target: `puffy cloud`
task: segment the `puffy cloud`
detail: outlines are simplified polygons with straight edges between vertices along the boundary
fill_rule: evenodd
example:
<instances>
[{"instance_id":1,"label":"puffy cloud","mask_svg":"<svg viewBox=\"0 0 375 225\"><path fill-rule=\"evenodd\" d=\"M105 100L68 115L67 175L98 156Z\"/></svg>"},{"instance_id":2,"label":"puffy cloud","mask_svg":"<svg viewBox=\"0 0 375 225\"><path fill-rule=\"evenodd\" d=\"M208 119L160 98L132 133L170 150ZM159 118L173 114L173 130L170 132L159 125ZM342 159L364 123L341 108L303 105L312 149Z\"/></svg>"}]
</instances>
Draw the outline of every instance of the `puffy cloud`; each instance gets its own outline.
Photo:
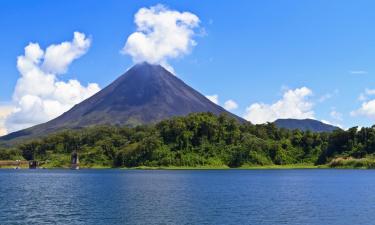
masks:
<instances>
[{"instance_id":1,"label":"puffy cloud","mask_svg":"<svg viewBox=\"0 0 375 225\"><path fill-rule=\"evenodd\" d=\"M6 134L7 132L7 130L5 126L5 120L12 112L13 108L12 106L4 105L2 106L0 106L0 136L2 136Z\"/></svg>"},{"instance_id":2,"label":"puffy cloud","mask_svg":"<svg viewBox=\"0 0 375 225\"><path fill-rule=\"evenodd\" d=\"M375 89L370 89L366 88L364 92L359 95L358 100L361 101L365 101L370 97L368 96L372 96L375 95Z\"/></svg>"},{"instance_id":3,"label":"puffy cloud","mask_svg":"<svg viewBox=\"0 0 375 225\"><path fill-rule=\"evenodd\" d=\"M358 100L362 102L361 106L359 109L355 110L350 113L351 116L364 116L373 119L375 119L375 99L369 99L370 97L375 95L375 89L370 89L366 88L364 92L359 95Z\"/></svg>"},{"instance_id":4,"label":"puffy cloud","mask_svg":"<svg viewBox=\"0 0 375 225\"><path fill-rule=\"evenodd\" d=\"M44 61L42 67L45 72L57 74L62 74L66 72L68 67L73 61L81 56L86 53L91 44L91 38L86 38L85 34L78 32L74 32L74 39L70 42L64 42L60 44L56 45L50 45L46 50L44 57Z\"/></svg>"},{"instance_id":5,"label":"puffy cloud","mask_svg":"<svg viewBox=\"0 0 375 225\"><path fill-rule=\"evenodd\" d=\"M313 103L307 98L312 95L312 91L306 87L302 87L294 90L286 90L283 95L282 99L273 104L255 103L251 105L247 108L245 113L244 118L250 121L255 124L259 124L267 122L272 122L276 120L276 119L285 118L303 119L308 118L314 118L314 112L312 109Z\"/></svg>"},{"instance_id":6,"label":"puffy cloud","mask_svg":"<svg viewBox=\"0 0 375 225\"><path fill-rule=\"evenodd\" d=\"M189 12L181 12L169 9L160 4L149 8L141 8L135 15L134 21L137 27L137 30L129 36L125 45L121 52L130 55L135 63L144 62L148 62L152 64L161 64L171 69L167 62L168 59L175 58L188 54L196 43L193 39L195 32L195 28L199 27L200 20L197 16Z\"/></svg>"},{"instance_id":7,"label":"puffy cloud","mask_svg":"<svg viewBox=\"0 0 375 225\"><path fill-rule=\"evenodd\" d=\"M331 125L336 126L342 129L346 129L340 124L343 120L343 114L339 112L333 107L331 110L330 114L331 118L335 121L333 122L326 120L321 120L321 122Z\"/></svg>"},{"instance_id":8,"label":"puffy cloud","mask_svg":"<svg viewBox=\"0 0 375 225\"><path fill-rule=\"evenodd\" d=\"M233 100L229 99L231 100L228 100L224 103L223 107L227 110L229 110L227 111L233 110L238 108L238 104ZM207 98L212 102L218 105L221 105L219 101L219 96L216 94L212 95L206 95L205 97Z\"/></svg>"},{"instance_id":9,"label":"puffy cloud","mask_svg":"<svg viewBox=\"0 0 375 225\"><path fill-rule=\"evenodd\" d=\"M229 111L234 110L238 108L238 104L233 100L229 100L224 103L224 108Z\"/></svg>"},{"instance_id":10,"label":"puffy cloud","mask_svg":"<svg viewBox=\"0 0 375 225\"><path fill-rule=\"evenodd\" d=\"M356 110L351 112L350 115L353 116L364 116L368 117L372 119L375 119L375 98L374 100L366 101L368 102L363 102L360 108Z\"/></svg>"},{"instance_id":11,"label":"puffy cloud","mask_svg":"<svg viewBox=\"0 0 375 225\"><path fill-rule=\"evenodd\" d=\"M331 113L330 111L330 116L334 119L340 121L344 120L343 119L343 117L342 113L338 112L334 109L332 109Z\"/></svg>"},{"instance_id":12,"label":"puffy cloud","mask_svg":"<svg viewBox=\"0 0 375 225\"><path fill-rule=\"evenodd\" d=\"M215 95L206 95L205 97L211 101L212 102L218 105L219 103L219 97L216 93Z\"/></svg>"},{"instance_id":13,"label":"puffy cloud","mask_svg":"<svg viewBox=\"0 0 375 225\"><path fill-rule=\"evenodd\" d=\"M37 43L31 43L25 47L25 51L24 55L19 56L17 60L17 67L21 76L17 82L13 96L13 110L5 120L5 125L8 131L11 132L22 129L51 120L55 118L68 110L76 104L91 96L100 90L99 86L94 83L83 86L76 80L70 80L66 82L59 80L57 75L66 73L70 64L76 59L85 54L90 46L91 40L81 33L75 31L73 41L49 46L44 52Z\"/></svg>"}]
</instances>

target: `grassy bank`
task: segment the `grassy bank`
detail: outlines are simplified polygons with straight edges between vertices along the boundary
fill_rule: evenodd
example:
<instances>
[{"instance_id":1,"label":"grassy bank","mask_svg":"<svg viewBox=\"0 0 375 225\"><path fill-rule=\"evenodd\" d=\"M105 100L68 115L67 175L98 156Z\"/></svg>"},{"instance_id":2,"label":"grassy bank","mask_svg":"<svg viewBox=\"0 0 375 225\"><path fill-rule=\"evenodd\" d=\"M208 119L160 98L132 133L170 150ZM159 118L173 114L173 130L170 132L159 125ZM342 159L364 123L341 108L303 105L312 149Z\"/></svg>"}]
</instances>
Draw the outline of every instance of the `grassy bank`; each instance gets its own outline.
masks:
<instances>
[{"instance_id":1,"label":"grassy bank","mask_svg":"<svg viewBox=\"0 0 375 225\"><path fill-rule=\"evenodd\" d=\"M375 158L363 158L359 159L348 157L340 157L332 160L327 164L323 165L305 164L298 164L276 165L273 164L269 165L249 165L245 164L240 167L232 168L225 165L209 165L187 166L147 166L125 167L113 167L109 165L97 164L93 163L87 164L81 163L80 167L83 169L113 169L136 170L247 170L270 169L279 169L283 170L292 169L325 169L330 168L335 169L375 169ZM66 162L47 161L39 166L46 169L70 169L70 164ZM10 169L15 168L15 166L0 166L0 169ZM26 169L29 167L26 165L22 165L20 169Z\"/></svg>"},{"instance_id":2,"label":"grassy bank","mask_svg":"<svg viewBox=\"0 0 375 225\"><path fill-rule=\"evenodd\" d=\"M244 165L240 167L235 168L231 168L225 165L210 165L188 166L148 166L126 167L115 167L107 166L99 164L82 164L79 166L83 169L113 169L136 170L246 170L269 169L309 169L326 168L330 168L327 166L316 166L312 164L302 164L280 165ZM41 168L50 169L70 169L70 165L67 163L46 162L40 165ZM15 168L14 166L4 166L0 168L8 169ZM27 169L27 166L22 166L22 169Z\"/></svg>"},{"instance_id":3,"label":"grassy bank","mask_svg":"<svg viewBox=\"0 0 375 225\"><path fill-rule=\"evenodd\" d=\"M344 158L345 157L340 157L332 160L328 165L328 167L333 168L342 168L353 169L351 168L358 169L375 169L375 158L364 158L358 159L350 157Z\"/></svg>"}]
</instances>

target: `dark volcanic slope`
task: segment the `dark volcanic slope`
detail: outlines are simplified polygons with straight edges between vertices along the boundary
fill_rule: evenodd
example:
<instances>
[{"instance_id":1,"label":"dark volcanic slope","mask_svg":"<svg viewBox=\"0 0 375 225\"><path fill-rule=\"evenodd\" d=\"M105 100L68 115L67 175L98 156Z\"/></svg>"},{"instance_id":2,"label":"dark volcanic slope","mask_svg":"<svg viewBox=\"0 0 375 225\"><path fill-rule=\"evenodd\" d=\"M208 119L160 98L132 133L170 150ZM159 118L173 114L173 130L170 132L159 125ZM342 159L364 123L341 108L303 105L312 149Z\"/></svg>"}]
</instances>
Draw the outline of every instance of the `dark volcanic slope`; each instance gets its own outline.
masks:
<instances>
[{"instance_id":1,"label":"dark volcanic slope","mask_svg":"<svg viewBox=\"0 0 375 225\"><path fill-rule=\"evenodd\" d=\"M305 119L301 120L295 119L279 119L274 122L275 123L277 127L281 128L292 129L299 129L305 131L309 130L315 132L331 132L340 128L338 127L323 123L319 121L311 119Z\"/></svg>"},{"instance_id":2,"label":"dark volcanic slope","mask_svg":"<svg viewBox=\"0 0 375 225\"><path fill-rule=\"evenodd\" d=\"M146 63L142 63L134 66L118 79L98 93L90 98L75 106L70 110L52 121L4 136L0 140L10 141L10 140L41 136L46 134L64 129L73 129L96 125L106 124L117 125L127 125L131 126L152 123L175 116L181 116L196 112L211 112L215 114L225 113L231 115L242 122L244 120L228 112L221 107L213 103L201 94L190 87L182 81L159 65L151 65Z\"/></svg>"}]
</instances>

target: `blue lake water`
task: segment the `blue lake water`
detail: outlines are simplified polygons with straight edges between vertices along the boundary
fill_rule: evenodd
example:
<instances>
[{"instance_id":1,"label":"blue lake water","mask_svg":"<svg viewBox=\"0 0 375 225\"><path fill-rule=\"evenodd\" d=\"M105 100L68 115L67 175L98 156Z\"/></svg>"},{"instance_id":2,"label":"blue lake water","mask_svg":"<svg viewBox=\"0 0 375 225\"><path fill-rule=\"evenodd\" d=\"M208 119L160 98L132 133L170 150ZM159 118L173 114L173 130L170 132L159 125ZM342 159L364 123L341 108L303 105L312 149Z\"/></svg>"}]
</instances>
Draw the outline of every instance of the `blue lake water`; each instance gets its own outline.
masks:
<instances>
[{"instance_id":1,"label":"blue lake water","mask_svg":"<svg viewBox=\"0 0 375 225\"><path fill-rule=\"evenodd\" d=\"M0 224L102 224L106 225L119 224L257 224L335 225L356 224L375 224L375 170L224 170L200 171L88 170L72 171L68 170L0 170Z\"/></svg>"}]
</instances>

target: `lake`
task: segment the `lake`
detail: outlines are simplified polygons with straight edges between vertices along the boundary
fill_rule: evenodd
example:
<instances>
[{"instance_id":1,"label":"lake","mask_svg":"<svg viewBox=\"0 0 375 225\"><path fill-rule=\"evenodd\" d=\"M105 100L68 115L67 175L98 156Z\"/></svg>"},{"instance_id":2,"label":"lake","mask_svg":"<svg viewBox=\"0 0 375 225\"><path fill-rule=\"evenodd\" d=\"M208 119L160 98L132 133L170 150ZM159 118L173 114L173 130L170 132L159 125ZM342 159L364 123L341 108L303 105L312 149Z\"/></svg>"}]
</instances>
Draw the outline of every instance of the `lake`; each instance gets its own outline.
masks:
<instances>
[{"instance_id":1,"label":"lake","mask_svg":"<svg viewBox=\"0 0 375 225\"><path fill-rule=\"evenodd\" d=\"M262 224L328 225L361 224L375 224L375 170L333 170L309 169L305 170L156 170L81 170L77 171L65 170L0 170L0 224L101 224L105 225L120 224Z\"/></svg>"}]
</instances>

